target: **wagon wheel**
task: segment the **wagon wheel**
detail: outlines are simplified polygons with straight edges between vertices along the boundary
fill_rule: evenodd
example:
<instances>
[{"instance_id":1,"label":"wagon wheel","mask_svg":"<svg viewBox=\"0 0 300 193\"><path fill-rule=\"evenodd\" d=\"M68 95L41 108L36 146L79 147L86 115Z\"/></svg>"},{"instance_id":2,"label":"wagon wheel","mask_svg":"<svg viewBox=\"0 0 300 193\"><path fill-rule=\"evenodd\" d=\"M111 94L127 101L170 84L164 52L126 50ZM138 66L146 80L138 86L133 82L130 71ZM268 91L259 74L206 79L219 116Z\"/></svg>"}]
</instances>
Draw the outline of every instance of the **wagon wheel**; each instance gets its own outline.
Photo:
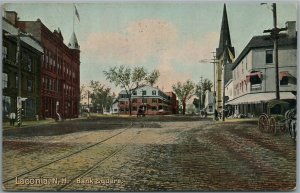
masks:
<instances>
[{"instance_id":1,"label":"wagon wheel","mask_svg":"<svg viewBox=\"0 0 300 193\"><path fill-rule=\"evenodd\" d=\"M269 122L269 131L268 129L269 132L274 134L275 136L277 131L277 130L276 126L277 127L276 119L274 117L270 117Z\"/></svg>"},{"instance_id":2,"label":"wagon wheel","mask_svg":"<svg viewBox=\"0 0 300 193\"><path fill-rule=\"evenodd\" d=\"M268 115L266 114L262 114L259 118L258 123L258 127L261 132L266 132L268 129L269 123L268 119Z\"/></svg>"}]
</instances>

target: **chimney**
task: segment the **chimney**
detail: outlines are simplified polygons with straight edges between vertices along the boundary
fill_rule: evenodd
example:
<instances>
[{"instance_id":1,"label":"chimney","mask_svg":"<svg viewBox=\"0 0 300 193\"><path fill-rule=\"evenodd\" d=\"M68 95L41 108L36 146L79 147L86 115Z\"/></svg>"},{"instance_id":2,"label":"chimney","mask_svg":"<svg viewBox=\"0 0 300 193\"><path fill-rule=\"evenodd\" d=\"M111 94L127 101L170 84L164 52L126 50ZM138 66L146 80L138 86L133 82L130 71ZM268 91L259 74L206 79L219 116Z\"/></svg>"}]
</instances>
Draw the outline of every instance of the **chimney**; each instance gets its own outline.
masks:
<instances>
[{"instance_id":1,"label":"chimney","mask_svg":"<svg viewBox=\"0 0 300 193\"><path fill-rule=\"evenodd\" d=\"M296 21L287 21L286 23L287 33L289 38L295 38L296 36Z\"/></svg>"},{"instance_id":2,"label":"chimney","mask_svg":"<svg viewBox=\"0 0 300 193\"><path fill-rule=\"evenodd\" d=\"M18 19L17 17L17 13L14 11L6 11L6 18L9 22L15 26Z\"/></svg>"}]
</instances>

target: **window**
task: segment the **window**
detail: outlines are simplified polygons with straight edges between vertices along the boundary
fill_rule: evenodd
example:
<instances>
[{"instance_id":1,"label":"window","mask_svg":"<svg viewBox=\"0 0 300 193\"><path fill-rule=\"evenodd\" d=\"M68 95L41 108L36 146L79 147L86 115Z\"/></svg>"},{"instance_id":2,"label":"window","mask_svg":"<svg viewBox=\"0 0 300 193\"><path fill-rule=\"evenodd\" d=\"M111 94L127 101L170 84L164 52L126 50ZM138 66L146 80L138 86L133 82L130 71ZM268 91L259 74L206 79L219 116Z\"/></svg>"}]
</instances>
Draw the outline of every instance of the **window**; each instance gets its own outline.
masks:
<instances>
[{"instance_id":1,"label":"window","mask_svg":"<svg viewBox=\"0 0 300 193\"><path fill-rule=\"evenodd\" d=\"M137 99L135 98L136 99L132 99L132 103L137 103Z\"/></svg>"},{"instance_id":2,"label":"window","mask_svg":"<svg viewBox=\"0 0 300 193\"><path fill-rule=\"evenodd\" d=\"M11 109L11 100L9 99L12 99L8 96L3 96L2 99L3 104L2 109L3 116L8 116L11 110L10 107Z\"/></svg>"},{"instance_id":3,"label":"window","mask_svg":"<svg viewBox=\"0 0 300 193\"><path fill-rule=\"evenodd\" d=\"M29 57L28 56L27 63L27 70L30 72L32 72L32 59Z\"/></svg>"},{"instance_id":4,"label":"window","mask_svg":"<svg viewBox=\"0 0 300 193\"><path fill-rule=\"evenodd\" d=\"M156 95L156 90L153 90L152 93L152 95Z\"/></svg>"},{"instance_id":5,"label":"window","mask_svg":"<svg viewBox=\"0 0 300 193\"><path fill-rule=\"evenodd\" d=\"M137 95L137 93L135 90L133 91L132 92L133 95Z\"/></svg>"},{"instance_id":6,"label":"window","mask_svg":"<svg viewBox=\"0 0 300 193\"><path fill-rule=\"evenodd\" d=\"M281 80L280 81L280 85L288 85L289 81L289 79L286 75L284 78L283 76Z\"/></svg>"},{"instance_id":7,"label":"window","mask_svg":"<svg viewBox=\"0 0 300 193\"><path fill-rule=\"evenodd\" d=\"M272 64L273 62L273 50L266 50L266 64Z\"/></svg>"},{"instance_id":8,"label":"window","mask_svg":"<svg viewBox=\"0 0 300 193\"><path fill-rule=\"evenodd\" d=\"M35 114L35 100L33 99L28 99L24 102L26 102L25 115L27 117L31 117L35 116L36 112Z\"/></svg>"},{"instance_id":9,"label":"window","mask_svg":"<svg viewBox=\"0 0 300 193\"><path fill-rule=\"evenodd\" d=\"M153 98L152 101L152 103L157 103L157 99L155 98Z\"/></svg>"},{"instance_id":10,"label":"window","mask_svg":"<svg viewBox=\"0 0 300 193\"><path fill-rule=\"evenodd\" d=\"M137 107L135 105L132 109L133 111L137 111Z\"/></svg>"},{"instance_id":11,"label":"window","mask_svg":"<svg viewBox=\"0 0 300 193\"><path fill-rule=\"evenodd\" d=\"M8 47L4 46L2 48L2 55L3 59L6 59L7 57L7 52L8 54L7 49L7 48Z\"/></svg>"},{"instance_id":12,"label":"window","mask_svg":"<svg viewBox=\"0 0 300 193\"><path fill-rule=\"evenodd\" d=\"M251 76L250 79L251 85L257 84L261 84L262 82L260 77L258 76Z\"/></svg>"},{"instance_id":13,"label":"window","mask_svg":"<svg viewBox=\"0 0 300 193\"><path fill-rule=\"evenodd\" d=\"M33 83L32 82L34 81L30 80L27 80L27 90L28 92L32 92L33 90Z\"/></svg>"},{"instance_id":14,"label":"window","mask_svg":"<svg viewBox=\"0 0 300 193\"><path fill-rule=\"evenodd\" d=\"M142 101L142 103L147 103L147 99L145 98L143 98Z\"/></svg>"},{"instance_id":15,"label":"window","mask_svg":"<svg viewBox=\"0 0 300 193\"><path fill-rule=\"evenodd\" d=\"M147 94L146 90L142 90L142 95L146 95Z\"/></svg>"},{"instance_id":16,"label":"window","mask_svg":"<svg viewBox=\"0 0 300 193\"><path fill-rule=\"evenodd\" d=\"M2 77L3 81L2 88L7 88L8 86L8 74L6 73L2 73Z\"/></svg>"},{"instance_id":17,"label":"window","mask_svg":"<svg viewBox=\"0 0 300 193\"><path fill-rule=\"evenodd\" d=\"M18 88L18 83L19 85L18 79L19 81L17 74L16 77L16 81L15 79L16 83L15 87Z\"/></svg>"}]
</instances>

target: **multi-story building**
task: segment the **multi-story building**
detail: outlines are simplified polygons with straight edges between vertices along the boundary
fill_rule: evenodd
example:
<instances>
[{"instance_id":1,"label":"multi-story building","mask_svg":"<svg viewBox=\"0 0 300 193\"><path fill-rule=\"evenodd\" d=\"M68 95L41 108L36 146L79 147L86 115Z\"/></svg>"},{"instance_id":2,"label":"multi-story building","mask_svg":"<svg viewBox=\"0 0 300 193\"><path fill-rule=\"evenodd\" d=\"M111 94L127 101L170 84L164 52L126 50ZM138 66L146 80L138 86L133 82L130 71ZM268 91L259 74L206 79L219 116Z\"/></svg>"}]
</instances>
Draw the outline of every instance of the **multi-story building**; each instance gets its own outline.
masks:
<instances>
[{"instance_id":1,"label":"multi-story building","mask_svg":"<svg viewBox=\"0 0 300 193\"><path fill-rule=\"evenodd\" d=\"M143 109L146 115L167 114L174 114L178 113L178 102L176 99L176 95L172 92L168 92L166 93L157 88L150 86L141 86L131 91L131 105L132 113L133 115L137 114L139 108ZM122 114L129 114L129 101L127 93L125 91L121 91L119 94L118 105L119 103L119 113Z\"/></svg>"},{"instance_id":2,"label":"multi-story building","mask_svg":"<svg viewBox=\"0 0 300 193\"><path fill-rule=\"evenodd\" d=\"M7 12L7 13L16 26L25 31L32 34L42 45L44 52L41 62L41 89L40 87L41 95L41 109L39 114L43 117L48 117L57 118L59 116L63 118L67 118L78 117L79 111L80 89L80 48L74 31L71 37L70 42L67 47L63 42L64 39L59 28L52 32L44 25L40 19L33 21L21 21L17 19L17 13L13 12Z\"/></svg>"},{"instance_id":3,"label":"multi-story building","mask_svg":"<svg viewBox=\"0 0 300 193\"><path fill-rule=\"evenodd\" d=\"M234 63L233 70L233 79L232 83L233 89L233 98L228 101L227 104L234 105L236 114L242 113L245 114L251 113L252 114L259 114L266 111L268 101L276 98L275 92L276 88L275 73L275 66L273 58L273 41L269 35L264 35L260 36L254 36L243 50ZM278 46L279 81L280 98L289 102L293 105L295 105L296 99L295 95L297 90L296 80L297 74L297 41L296 22L286 22L287 32L279 35Z\"/></svg>"},{"instance_id":4,"label":"multi-story building","mask_svg":"<svg viewBox=\"0 0 300 193\"><path fill-rule=\"evenodd\" d=\"M17 52L17 38L18 30L15 26L14 20L11 22L9 15L5 15L2 19L3 40L2 47L2 77L3 101L2 112L4 120L5 120L10 112L14 112L17 113L17 98L21 93L22 102L22 114L23 118L28 119L36 118L34 116L39 114L40 104L40 74L41 58L43 53L43 49L39 42L35 39L29 35L25 36L20 36L20 51L19 64L17 64L16 54ZM18 71L21 67L21 85L19 85L19 74ZM19 86L21 87L21 92L19 94ZM21 34L25 34L25 32L21 30Z\"/></svg>"}]
</instances>

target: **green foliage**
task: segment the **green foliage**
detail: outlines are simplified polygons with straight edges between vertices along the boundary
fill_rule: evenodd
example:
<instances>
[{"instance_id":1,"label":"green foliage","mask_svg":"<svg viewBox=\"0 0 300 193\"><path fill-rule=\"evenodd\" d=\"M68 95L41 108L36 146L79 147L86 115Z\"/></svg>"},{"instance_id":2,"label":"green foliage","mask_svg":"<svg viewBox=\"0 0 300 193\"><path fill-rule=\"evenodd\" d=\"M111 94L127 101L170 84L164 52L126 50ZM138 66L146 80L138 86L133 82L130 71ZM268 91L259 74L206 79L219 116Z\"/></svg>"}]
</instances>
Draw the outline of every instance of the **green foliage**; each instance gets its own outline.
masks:
<instances>
[{"instance_id":1,"label":"green foliage","mask_svg":"<svg viewBox=\"0 0 300 193\"><path fill-rule=\"evenodd\" d=\"M91 81L89 86L91 89L92 90L90 95L91 101L94 107L95 108L99 109L102 112L110 108L112 104L113 100L113 98L111 92L111 88L107 87L104 85L103 85L98 81Z\"/></svg>"},{"instance_id":2,"label":"green foliage","mask_svg":"<svg viewBox=\"0 0 300 193\"><path fill-rule=\"evenodd\" d=\"M200 79L202 80L196 85L195 92L196 96L200 99L201 99L201 103L200 107L203 108L204 108L205 98L206 96L205 95L207 91L211 91L212 86L213 88L213 82L208 79L203 79L205 80Z\"/></svg>"},{"instance_id":3,"label":"green foliage","mask_svg":"<svg viewBox=\"0 0 300 193\"><path fill-rule=\"evenodd\" d=\"M191 80L187 80L187 81L183 83L179 82L172 86L174 92L177 96L183 107L182 113L185 114L186 101L187 101L194 95L194 91L195 85Z\"/></svg>"},{"instance_id":4,"label":"green foliage","mask_svg":"<svg viewBox=\"0 0 300 193\"><path fill-rule=\"evenodd\" d=\"M103 71L104 75L105 75L106 79L115 84L115 86L120 87L125 90L125 91L129 97L129 106L130 116L131 114L131 91L140 85L149 83L152 86L158 79L159 75L159 71L157 70L152 71L148 76L148 74L147 70L142 67L135 67L132 69L123 65L122 65L118 67L113 67L111 68L107 71Z\"/></svg>"}]
</instances>

